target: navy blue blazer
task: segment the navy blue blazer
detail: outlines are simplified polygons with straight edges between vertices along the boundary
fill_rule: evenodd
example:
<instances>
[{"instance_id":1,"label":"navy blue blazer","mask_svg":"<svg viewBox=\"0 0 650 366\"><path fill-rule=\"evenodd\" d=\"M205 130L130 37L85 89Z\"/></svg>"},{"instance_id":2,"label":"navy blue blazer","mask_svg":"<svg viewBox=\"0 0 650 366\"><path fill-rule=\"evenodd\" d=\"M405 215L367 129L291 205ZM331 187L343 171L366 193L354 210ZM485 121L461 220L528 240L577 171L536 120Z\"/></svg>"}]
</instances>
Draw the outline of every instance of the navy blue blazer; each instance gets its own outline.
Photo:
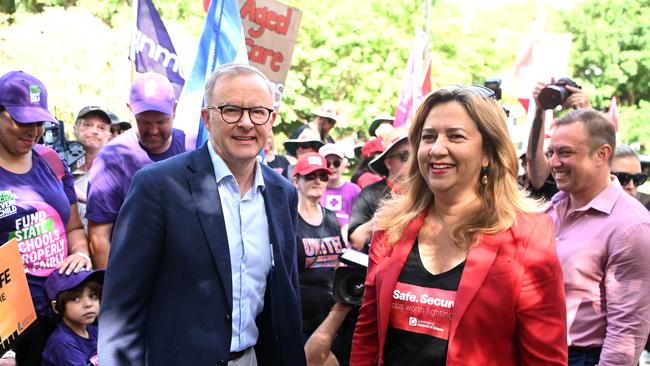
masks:
<instances>
[{"instance_id":1,"label":"navy blue blazer","mask_svg":"<svg viewBox=\"0 0 650 366\"><path fill-rule=\"evenodd\" d=\"M114 228L99 320L99 359L102 366L125 365L226 365L229 357L232 327L232 274L225 225L213 167L206 144L200 148L155 164L138 172L134 177ZM297 366L306 364L301 335L301 318L296 251L297 192L290 182L266 166L261 166L266 189L263 193L275 263L268 276L263 310L256 320L259 331L259 337L255 349L259 365L276 365Z\"/></svg>"}]
</instances>

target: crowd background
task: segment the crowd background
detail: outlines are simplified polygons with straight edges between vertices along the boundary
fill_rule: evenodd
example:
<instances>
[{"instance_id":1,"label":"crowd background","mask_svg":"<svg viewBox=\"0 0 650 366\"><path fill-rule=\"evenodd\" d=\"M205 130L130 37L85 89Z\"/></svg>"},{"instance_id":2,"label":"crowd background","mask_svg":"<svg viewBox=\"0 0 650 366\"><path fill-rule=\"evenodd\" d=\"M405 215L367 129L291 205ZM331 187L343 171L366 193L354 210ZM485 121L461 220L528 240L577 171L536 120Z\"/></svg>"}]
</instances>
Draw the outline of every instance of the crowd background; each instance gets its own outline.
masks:
<instances>
[{"instance_id":1,"label":"crowd background","mask_svg":"<svg viewBox=\"0 0 650 366\"><path fill-rule=\"evenodd\" d=\"M568 75L581 84L596 109L606 109L613 94L618 98L621 124L620 141L632 145L640 154L647 154L650 126L643 119L650 111L650 91L647 87L650 76L650 28L650 5L645 1L590 0L586 1L434 1L429 25L431 55L434 61L431 79L434 88L455 83L481 83L487 76L504 76L504 104L509 107L524 140L528 132L524 122L523 109L512 94L505 76L511 73L522 34L530 33L540 8L545 8L545 32L571 32L573 37ZM283 153L282 144L297 127L311 119L311 111L330 99L337 103L344 118L332 133L338 143L345 137L363 140L372 117L382 112L393 112L403 72L416 27L425 28L424 1L395 0L389 8L384 1L376 0L347 2L307 0L283 1L302 10L303 16L280 111L281 121L274 130L279 153ZM129 115L124 104L131 81L131 65L127 59L131 16L130 2L122 0L33 0L22 2L4 2L0 12L0 62L4 70L20 69L37 74L51 90L53 112L71 128L80 105L99 104L127 119ZM156 4L188 73L205 15L201 1L156 0Z\"/></svg>"}]
</instances>

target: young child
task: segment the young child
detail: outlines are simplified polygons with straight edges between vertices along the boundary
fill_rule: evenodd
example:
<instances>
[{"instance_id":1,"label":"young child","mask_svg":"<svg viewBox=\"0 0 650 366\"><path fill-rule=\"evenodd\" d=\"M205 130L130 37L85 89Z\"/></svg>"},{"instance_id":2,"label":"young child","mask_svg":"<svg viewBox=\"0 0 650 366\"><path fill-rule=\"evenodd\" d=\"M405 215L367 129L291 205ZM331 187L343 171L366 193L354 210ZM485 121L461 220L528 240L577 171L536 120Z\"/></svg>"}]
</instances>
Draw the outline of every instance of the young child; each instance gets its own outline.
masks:
<instances>
[{"instance_id":1,"label":"young child","mask_svg":"<svg viewBox=\"0 0 650 366\"><path fill-rule=\"evenodd\" d=\"M42 366L75 366L98 365L97 358L97 350L98 330L96 326L92 325L99 313L104 271L100 270L90 271L83 270L77 273L61 274L56 271L49 276L45 283L47 294L55 312L62 316L62 320L49 338L42 354Z\"/></svg>"}]
</instances>

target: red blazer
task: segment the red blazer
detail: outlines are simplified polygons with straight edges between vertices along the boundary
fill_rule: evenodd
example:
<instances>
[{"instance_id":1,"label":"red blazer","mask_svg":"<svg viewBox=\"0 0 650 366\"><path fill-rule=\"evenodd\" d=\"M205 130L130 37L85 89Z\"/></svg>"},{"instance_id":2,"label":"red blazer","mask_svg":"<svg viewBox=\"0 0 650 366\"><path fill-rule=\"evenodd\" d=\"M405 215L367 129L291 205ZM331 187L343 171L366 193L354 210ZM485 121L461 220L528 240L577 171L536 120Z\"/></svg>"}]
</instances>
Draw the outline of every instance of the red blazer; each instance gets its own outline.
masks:
<instances>
[{"instance_id":1,"label":"red blazer","mask_svg":"<svg viewBox=\"0 0 650 366\"><path fill-rule=\"evenodd\" d=\"M555 252L554 227L550 218L543 214L519 215L516 226L498 234L482 236L477 244L470 248L456 295L448 344L447 365L567 365L567 334L565 296L561 268ZM382 365L393 292L398 278L426 216L425 211L409 224L401 239L393 246L387 243L386 232L377 232L373 237L364 297L353 340L350 365Z\"/></svg>"}]
</instances>

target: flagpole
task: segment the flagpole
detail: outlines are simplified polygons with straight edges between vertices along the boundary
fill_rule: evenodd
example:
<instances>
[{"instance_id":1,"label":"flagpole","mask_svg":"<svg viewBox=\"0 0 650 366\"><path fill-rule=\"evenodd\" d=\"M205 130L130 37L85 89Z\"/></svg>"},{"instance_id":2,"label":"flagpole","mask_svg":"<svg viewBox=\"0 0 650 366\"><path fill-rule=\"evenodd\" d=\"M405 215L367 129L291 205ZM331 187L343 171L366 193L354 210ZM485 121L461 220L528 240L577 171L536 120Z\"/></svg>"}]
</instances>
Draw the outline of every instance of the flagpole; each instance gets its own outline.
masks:
<instances>
[{"instance_id":1,"label":"flagpole","mask_svg":"<svg viewBox=\"0 0 650 366\"><path fill-rule=\"evenodd\" d=\"M134 36L134 32L136 32L137 28L138 8L139 4L139 0L132 0L132 17L131 38L131 42L130 46L131 48L129 51L132 59L130 77L130 86L133 82L135 77L135 62L136 64L135 53L136 55L138 45L133 43Z\"/></svg>"},{"instance_id":2,"label":"flagpole","mask_svg":"<svg viewBox=\"0 0 650 366\"><path fill-rule=\"evenodd\" d=\"M427 35L428 38L429 34L430 26L431 6L431 0L425 0L426 2L425 7L426 5L426 18L425 31Z\"/></svg>"}]
</instances>

